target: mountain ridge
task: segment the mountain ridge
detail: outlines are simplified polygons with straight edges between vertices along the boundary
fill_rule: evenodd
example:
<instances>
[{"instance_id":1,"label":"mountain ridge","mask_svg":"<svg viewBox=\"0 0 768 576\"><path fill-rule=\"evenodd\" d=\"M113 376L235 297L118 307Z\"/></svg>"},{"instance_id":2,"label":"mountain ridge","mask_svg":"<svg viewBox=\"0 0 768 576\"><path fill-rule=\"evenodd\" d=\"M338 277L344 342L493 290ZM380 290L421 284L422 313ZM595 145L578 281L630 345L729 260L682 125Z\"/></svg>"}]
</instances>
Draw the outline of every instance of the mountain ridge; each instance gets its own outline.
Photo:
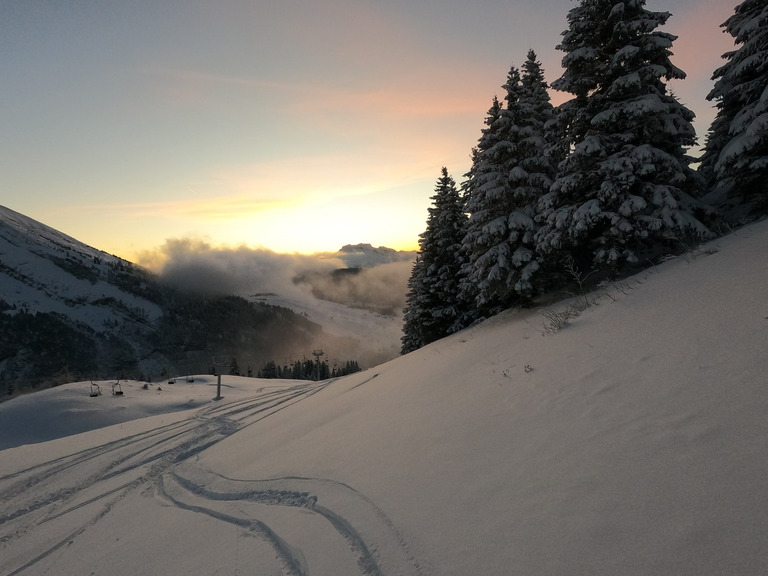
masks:
<instances>
[{"instance_id":1,"label":"mountain ridge","mask_svg":"<svg viewBox=\"0 0 768 576\"><path fill-rule=\"evenodd\" d=\"M0 207L0 397L20 391L55 385L75 379L108 377L146 379L160 379L171 373L206 372L211 369L214 354L240 359L244 371L249 361L257 364L297 349L310 349L325 337L320 326L287 309L226 295L190 295L165 285L153 274L125 260L84 244L46 225L5 207ZM210 326L225 319L224 324L215 332Z\"/></svg>"}]
</instances>

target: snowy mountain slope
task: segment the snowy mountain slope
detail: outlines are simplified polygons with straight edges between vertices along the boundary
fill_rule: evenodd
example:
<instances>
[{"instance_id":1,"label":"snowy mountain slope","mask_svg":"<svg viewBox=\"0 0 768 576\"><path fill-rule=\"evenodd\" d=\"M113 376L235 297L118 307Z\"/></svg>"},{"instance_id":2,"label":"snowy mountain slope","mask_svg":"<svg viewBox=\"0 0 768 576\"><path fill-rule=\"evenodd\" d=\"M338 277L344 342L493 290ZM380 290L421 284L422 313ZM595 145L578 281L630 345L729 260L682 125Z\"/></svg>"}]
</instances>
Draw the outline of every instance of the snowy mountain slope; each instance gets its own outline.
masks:
<instances>
[{"instance_id":1,"label":"snowy mountain slope","mask_svg":"<svg viewBox=\"0 0 768 576\"><path fill-rule=\"evenodd\" d=\"M209 372L213 355L225 355L241 362L244 372L249 365L256 371L265 362L296 350L308 353L325 342L343 343L343 337L324 335L320 326L287 309L255 304L227 295L190 294L167 285L144 269L85 245L49 227L6 208L0 206L0 399L5 400L9 395L84 378L162 378L166 372Z\"/></svg>"},{"instance_id":2,"label":"snowy mountain slope","mask_svg":"<svg viewBox=\"0 0 768 576\"><path fill-rule=\"evenodd\" d=\"M35 239L37 247L47 247L50 251L73 252L77 255L91 260L100 259L110 262L118 262L123 260L87 246L67 235L4 206L0 206L0 220L4 228L4 237L9 240L5 233L11 231L17 234L16 239L20 239L24 243L31 245L30 239Z\"/></svg>"},{"instance_id":3,"label":"snowy mountain slope","mask_svg":"<svg viewBox=\"0 0 768 576\"><path fill-rule=\"evenodd\" d=\"M762 222L593 295L590 306L555 332L552 314L542 309L507 313L381 366L336 381L295 383L224 377L224 399L193 410L170 412L36 445L0 451L0 572L7 574L159 573L166 574L387 574L446 575L489 574L756 575L768 572L768 491L764 488L768 465L768 388L768 303L764 288L768 279L768 222ZM163 391L130 390L123 398L98 398L115 411L155 397L158 411L181 407L166 397ZM49 391L79 393L83 410L93 404L81 382ZM1 405L0 418L10 417L19 399ZM567 310L576 301L559 303L555 311Z\"/></svg>"},{"instance_id":4,"label":"snowy mountain slope","mask_svg":"<svg viewBox=\"0 0 768 576\"><path fill-rule=\"evenodd\" d=\"M99 331L115 314L116 307L110 304L120 300L121 316L132 315L153 320L159 317L160 309L156 303L124 290L113 281L120 273L131 268L129 262L90 247L41 223L0 205L0 298L10 306L41 312L71 313L76 308L78 320Z\"/></svg>"},{"instance_id":5,"label":"snowy mountain slope","mask_svg":"<svg viewBox=\"0 0 768 576\"><path fill-rule=\"evenodd\" d=\"M155 346L149 343L154 325L162 316L162 291L146 273L125 261L85 245L70 237L0 205L0 394L65 382L73 375L79 377L107 373L123 374L127 370L137 375L137 359L149 356ZM157 355L158 364L168 363Z\"/></svg>"}]
</instances>

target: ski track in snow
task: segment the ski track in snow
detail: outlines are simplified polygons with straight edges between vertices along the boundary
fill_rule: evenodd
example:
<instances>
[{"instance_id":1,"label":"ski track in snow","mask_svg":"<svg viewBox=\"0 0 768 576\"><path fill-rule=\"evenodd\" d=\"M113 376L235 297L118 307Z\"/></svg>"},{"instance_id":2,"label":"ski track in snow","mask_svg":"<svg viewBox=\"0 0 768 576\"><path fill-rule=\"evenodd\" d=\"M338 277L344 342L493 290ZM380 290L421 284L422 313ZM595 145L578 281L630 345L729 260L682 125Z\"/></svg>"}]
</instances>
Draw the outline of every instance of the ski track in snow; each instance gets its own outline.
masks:
<instances>
[{"instance_id":1,"label":"ski track in snow","mask_svg":"<svg viewBox=\"0 0 768 576\"><path fill-rule=\"evenodd\" d=\"M238 431L313 395L333 382L300 384L286 389L262 389L257 396L209 406L200 410L191 419L162 426L45 462L23 470L0 476L0 550L20 537L60 518L78 514L77 530L71 531L72 522L62 522L69 528L43 549L36 548L14 558L12 566L0 561L0 570L9 576L34 572L36 565L87 532L109 513L113 506L131 492L153 486L157 498L172 506L246 529L271 546L281 564L284 575L307 576L314 561L322 560L317 550L307 559L300 546L279 535L279 529L258 518L260 509L299 510L320 520L308 524L305 517L292 520L291 534L298 532L305 541L324 541L330 546L344 544L349 552L349 566L340 568L337 575L350 574L368 576L391 574L422 576L423 572L402 535L382 510L371 500L347 484L327 479L296 476L258 480L238 480L200 469L192 460L203 451ZM355 525L367 527L364 534Z\"/></svg>"}]
</instances>

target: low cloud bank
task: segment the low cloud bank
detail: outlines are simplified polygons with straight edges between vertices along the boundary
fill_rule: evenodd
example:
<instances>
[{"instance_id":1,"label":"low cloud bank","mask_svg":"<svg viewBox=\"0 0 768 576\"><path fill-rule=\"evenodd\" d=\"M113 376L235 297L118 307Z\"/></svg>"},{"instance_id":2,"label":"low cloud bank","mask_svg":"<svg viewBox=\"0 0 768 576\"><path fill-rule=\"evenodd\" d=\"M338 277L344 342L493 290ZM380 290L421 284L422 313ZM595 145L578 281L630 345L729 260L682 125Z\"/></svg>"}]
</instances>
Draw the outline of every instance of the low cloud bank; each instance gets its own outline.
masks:
<instances>
[{"instance_id":1,"label":"low cloud bank","mask_svg":"<svg viewBox=\"0 0 768 576\"><path fill-rule=\"evenodd\" d=\"M327 332L375 347L378 361L383 361L398 354L402 323L402 312L415 253L398 251L364 244L344 246L339 252L308 255L276 253L265 249L215 247L204 240L188 239L168 239L156 252L142 254L138 263L158 273L163 282L184 291L206 294L232 294L284 305L306 314ZM365 353L356 346L348 353L360 355ZM329 303L357 309L355 313Z\"/></svg>"},{"instance_id":2,"label":"low cloud bank","mask_svg":"<svg viewBox=\"0 0 768 576\"><path fill-rule=\"evenodd\" d=\"M407 283L412 267L412 262L391 262L368 268L349 268L337 269L330 272L317 272L297 277L294 281L299 285L308 286L312 294L316 298L346 305L355 308L360 308L390 316L398 315L405 306Z\"/></svg>"},{"instance_id":3,"label":"low cloud bank","mask_svg":"<svg viewBox=\"0 0 768 576\"><path fill-rule=\"evenodd\" d=\"M298 276L315 272L330 272L344 265L343 261L328 255L279 254L265 249L215 247L204 241L192 239L169 239L156 252L143 254L138 263L159 274L163 281L179 289L199 293L248 295L258 293L263 294L272 293L287 297L298 297L303 290L292 280Z\"/></svg>"}]
</instances>

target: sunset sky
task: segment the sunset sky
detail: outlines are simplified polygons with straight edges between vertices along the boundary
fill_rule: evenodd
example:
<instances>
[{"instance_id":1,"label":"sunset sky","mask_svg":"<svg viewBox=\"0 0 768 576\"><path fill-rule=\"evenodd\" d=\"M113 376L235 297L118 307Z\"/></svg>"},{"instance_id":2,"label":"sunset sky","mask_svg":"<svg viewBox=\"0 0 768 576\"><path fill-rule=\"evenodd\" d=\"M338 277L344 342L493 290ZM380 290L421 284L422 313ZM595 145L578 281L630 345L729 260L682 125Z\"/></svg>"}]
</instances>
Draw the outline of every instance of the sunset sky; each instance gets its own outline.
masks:
<instances>
[{"instance_id":1,"label":"sunset sky","mask_svg":"<svg viewBox=\"0 0 768 576\"><path fill-rule=\"evenodd\" d=\"M79 0L8 0L0 4L0 203L103 250L137 262L171 238L200 238L214 245L262 247L279 252L326 252L354 242L414 250L442 165L460 182L494 94L500 95L510 64L521 65L529 48L536 50L550 82L561 74L559 43L572 0L165 0L160 2ZM705 98L722 53L733 48L732 39L718 28L738 4L737 0L647 0L647 8L674 13L665 30L680 36L674 47L676 65L688 73L688 80L673 85L674 92L695 112L701 143L715 112ZM557 103L568 95L552 94Z\"/></svg>"}]
</instances>

